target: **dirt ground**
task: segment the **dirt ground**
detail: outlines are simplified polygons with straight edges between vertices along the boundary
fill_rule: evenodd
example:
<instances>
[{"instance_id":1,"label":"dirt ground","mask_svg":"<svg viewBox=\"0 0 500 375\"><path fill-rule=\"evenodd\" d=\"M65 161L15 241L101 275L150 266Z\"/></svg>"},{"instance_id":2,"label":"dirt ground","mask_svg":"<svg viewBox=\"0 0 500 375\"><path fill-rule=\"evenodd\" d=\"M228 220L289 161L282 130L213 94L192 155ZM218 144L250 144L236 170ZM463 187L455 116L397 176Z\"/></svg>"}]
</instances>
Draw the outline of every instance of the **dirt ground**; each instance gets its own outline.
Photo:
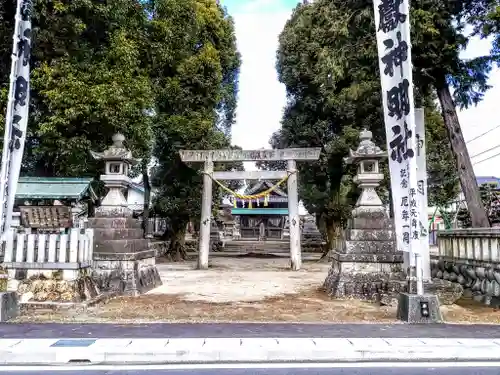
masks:
<instances>
[{"instance_id":1,"label":"dirt ground","mask_svg":"<svg viewBox=\"0 0 500 375\"><path fill-rule=\"evenodd\" d=\"M396 323L396 307L382 307L371 303L352 300L333 300L320 289L327 273L330 264L313 261L304 262L302 271L294 272L288 269L288 260L283 258L214 258L210 260L211 266L207 271L193 270L195 261L180 263L163 263L158 266L163 285L140 297L118 297L83 311L37 311L21 317L17 321L94 322L110 322L131 323L167 321L172 322L256 322L273 321L277 322L384 323ZM500 311L468 301L461 301L459 305L441 307L446 321L460 323L500 323Z\"/></svg>"}]
</instances>

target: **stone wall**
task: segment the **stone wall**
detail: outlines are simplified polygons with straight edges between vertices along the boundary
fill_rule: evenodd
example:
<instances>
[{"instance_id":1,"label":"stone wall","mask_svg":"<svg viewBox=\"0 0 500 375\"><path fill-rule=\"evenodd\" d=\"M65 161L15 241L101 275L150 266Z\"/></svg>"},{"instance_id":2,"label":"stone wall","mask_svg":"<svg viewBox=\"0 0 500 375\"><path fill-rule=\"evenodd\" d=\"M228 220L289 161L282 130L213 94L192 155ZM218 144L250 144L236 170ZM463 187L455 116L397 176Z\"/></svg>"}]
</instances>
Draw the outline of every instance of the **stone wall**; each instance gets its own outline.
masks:
<instances>
[{"instance_id":1,"label":"stone wall","mask_svg":"<svg viewBox=\"0 0 500 375\"><path fill-rule=\"evenodd\" d=\"M241 247L242 249L250 247L254 250L260 250L258 251L268 250L270 253L276 250L270 244L266 244L266 242L234 240L225 242L226 247L223 247L222 241L215 239L211 239L211 252L231 252L236 247ZM324 250L324 243L320 243L316 241L302 241L301 245L302 247L302 253L314 253L321 254ZM157 240L150 243L150 248L154 249L156 257L164 255L168 249L169 244L168 240ZM198 243L197 239L186 239L185 245L187 253L198 253ZM286 246L286 252L289 252L289 240L282 241ZM281 241L273 241L277 243ZM230 246L232 245L239 245L237 246ZM250 244L253 246L248 246ZM254 245L258 244L258 246Z\"/></svg>"},{"instance_id":2,"label":"stone wall","mask_svg":"<svg viewBox=\"0 0 500 375\"><path fill-rule=\"evenodd\" d=\"M486 228L482 229L457 229L438 232L438 251L432 255L431 264L431 277L450 281L459 284L464 288L464 297L470 297L487 305L500 306L500 228Z\"/></svg>"}]
</instances>

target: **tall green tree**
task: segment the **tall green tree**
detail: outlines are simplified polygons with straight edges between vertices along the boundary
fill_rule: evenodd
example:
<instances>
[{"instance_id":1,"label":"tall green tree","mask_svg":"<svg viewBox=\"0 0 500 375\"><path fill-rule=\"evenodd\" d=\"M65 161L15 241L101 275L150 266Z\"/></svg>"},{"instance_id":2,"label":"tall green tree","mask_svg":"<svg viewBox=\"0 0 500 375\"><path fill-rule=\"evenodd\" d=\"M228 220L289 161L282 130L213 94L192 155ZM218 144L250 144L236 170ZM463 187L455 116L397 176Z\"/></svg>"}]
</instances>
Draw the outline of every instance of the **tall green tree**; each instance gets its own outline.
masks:
<instances>
[{"instance_id":1,"label":"tall green tree","mask_svg":"<svg viewBox=\"0 0 500 375\"><path fill-rule=\"evenodd\" d=\"M347 155L348 149L357 147L359 131L364 128L371 129L376 144L385 145L385 131L381 101L381 93L372 3L367 1L335 1L319 0L310 4L298 5L280 36L280 43L277 55L277 69L280 81L286 85L288 101L283 117L281 132L272 139L280 147L291 146L302 147L313 146L323 148L319 162L299 166L301 194L307 209L315 214L331 246L349 214L357 195L356 187L352 184L353 168L344 164L343 159ZM447 199L443 195L456 195L456 175L448 172L454 170L451 149L442 143L446 136L446 130L433 102L432 91L426 85L416 91L417 105L425 107L428 145L428 166L430 170L431 201ZM435 180L446 173L446 180ZM440 190L433 187L446 186Z\"/></svg>"},{"instance_id":2,"label":"tall green tree","mask_svg":"<svg viewBox=\"0 0 500 375\"><path fill-rule=\"evenodd\" d=\"M159 0L147 2L151 19L149 32L151 43L149 53L156 100L155 135L156 142L153 153L158 163L151 183L159 189L155 201L155 212L171 218L171 243L169 251L176 260L184 257L184 242L186 227L189 220L199 217L202 186L202 175L199 165L187 165L181 162L178 153L179 149L197 149L228 148L230 144L230 133L234 118L240 60L236 45L233 20L216 0Z\"/></svg>"},{"instance_id":3,"label":"tall green tree","mask_svg":"<svg viewBox=\"0 0 500 375\"><path fill-rule=\"evenodd\" d=\"M24 159L23 174L42 176L92 176L100 174L100 167L90 158L89 149L101 150L109 145L113 134L119 131L126 136L127 144L139 158L147 155L151 142L151 120L145 111L154 105L154 97L148 71L144 69L143 51L147 44L146 35L147 15L141 1L127 0L90 1L86 0L40 0L34 2L32 55L31 60L31 109ZM6 40L12 40L15 0L3 1L2 16L5 21L0 32L1 77L7 77L10 70L10 56L12 47ZM6 92L9 82L2 79L2 93Z\"/></svg>"}]
</instances>

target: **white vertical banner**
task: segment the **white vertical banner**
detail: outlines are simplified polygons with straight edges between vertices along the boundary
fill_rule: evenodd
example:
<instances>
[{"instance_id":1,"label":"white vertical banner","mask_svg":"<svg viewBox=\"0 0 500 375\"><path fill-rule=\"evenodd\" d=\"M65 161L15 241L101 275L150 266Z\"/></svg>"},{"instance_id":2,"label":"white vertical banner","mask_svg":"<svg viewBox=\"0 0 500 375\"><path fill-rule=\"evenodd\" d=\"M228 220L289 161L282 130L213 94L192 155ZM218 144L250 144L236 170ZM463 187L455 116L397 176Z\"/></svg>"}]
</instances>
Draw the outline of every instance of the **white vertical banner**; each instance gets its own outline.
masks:
<instances>
[{"instance_id":1,"label":"white vertical banner","mask_svg":"<svg viewBox=\"0 0 500 375\"><path fill-rule=\"evenodd\" d=\"M420 216L419 222L420 232L420 245L423 269L423 276L424 280L430 279L430 250L428 232L429 225L428 208L428 192L427 177L426 154L425 114L423 108L415 108L415 125L417 150L416 154L417 166L417 194L419 198Z\"/></svg>"},{"instance_id":2,"label":"white vertical banner","mask_svg":"<svg viewBox=\"0 0 500 375\"><path fill-rule=\"evenodd\" d=\"M0 179L0 217L1 223L0 230L3 239L6 232L10 229L17 185L21 167L25 141L29 109L29 80L32 30L31 23L32 0L18 0L15 23L11 72L10 81L10 87L7 107Z\"/></svg>"},{"instance_id":3,"label":"white vertical banner","mask_svg":"<svg viewBox=\"0 0 500 375\"><path fill-rule=\"evenodd\" d=\"M383 104L390 172L392 197L397 245L398 250L415 254L420 252L420 229L419 225L420 213L417 192L416 135L415 124L410 35L409 4L408 0L374 0L374 11Z\"/></svg>"}]
</instances>

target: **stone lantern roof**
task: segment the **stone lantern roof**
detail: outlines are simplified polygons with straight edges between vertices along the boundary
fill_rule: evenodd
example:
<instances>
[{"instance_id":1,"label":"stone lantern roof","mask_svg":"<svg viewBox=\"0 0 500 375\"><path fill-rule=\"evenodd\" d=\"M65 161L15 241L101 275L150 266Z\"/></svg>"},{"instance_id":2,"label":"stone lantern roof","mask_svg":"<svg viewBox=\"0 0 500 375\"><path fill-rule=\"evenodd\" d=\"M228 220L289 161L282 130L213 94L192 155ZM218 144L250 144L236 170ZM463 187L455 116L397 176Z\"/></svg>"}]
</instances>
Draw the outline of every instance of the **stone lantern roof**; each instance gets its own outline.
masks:
<instances>
[{"instance_id":1,"label":"stone lantern roof","mask_svg":"<svg viewBox=\"0 0 500 375\"><path fill-rule=\"evenodd\" d=\"M362 160L366 160L383 159L387 158L387 152L383 150L375 144L372 140L372 132L365 129L360 132L360 143L358 147L355 151L349 149L349 156L344 159L347 164L355 164Z\"/></svg>"},{"instance_id":2,"label":"stone lantern roof","mask_svg":"<svg viewBox=\"0 0 500 375\"><path fill-rule=\"evenodd\" d=\"M128 164L133 165L137 164L140 160L133 158L131 151L126 148L123 143L125 141L125 137L122 134L118 133L112 137L113 144L105 150L101 152L90 151L92 156L97 160L112 161L119 161L124 162Z\"/></svg>"}]
</instances>

